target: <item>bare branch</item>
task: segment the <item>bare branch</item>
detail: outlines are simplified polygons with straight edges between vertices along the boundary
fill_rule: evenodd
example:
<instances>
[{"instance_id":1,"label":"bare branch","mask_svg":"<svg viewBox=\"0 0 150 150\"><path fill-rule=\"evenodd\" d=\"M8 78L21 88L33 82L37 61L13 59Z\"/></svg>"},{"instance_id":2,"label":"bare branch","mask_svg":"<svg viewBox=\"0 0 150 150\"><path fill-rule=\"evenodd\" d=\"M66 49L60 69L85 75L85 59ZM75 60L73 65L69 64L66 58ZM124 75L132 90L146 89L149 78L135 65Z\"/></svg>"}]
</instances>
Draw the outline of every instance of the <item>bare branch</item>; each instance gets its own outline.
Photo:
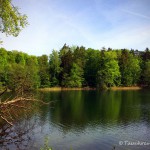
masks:
<instances>
[{"instance_id":1,"label":"bare branch","mask_svg":"<svg viewBox=\"0 0 150 150\"><path fill-rule=\"evenodd\" d=\"M20 98L16 98L13 100L1 103L3 104L1 105L7 105L15 103L22 101L30 101L39 102L45 104L49 104L51 102L47 103L39 100L37 100L33 98L29 98L19 97Z\"/></svg>"},{"instance_id":2,"label":"bare branch","mask_svg":"<svg viewBox=\"0 0 150 150\"><path fill-rule=\"evenodd\" d=\"M13 124L7 120L7 119L2 116L0 116L0 117L10 125L12 126Z\"/></svg>"}]
</instances>

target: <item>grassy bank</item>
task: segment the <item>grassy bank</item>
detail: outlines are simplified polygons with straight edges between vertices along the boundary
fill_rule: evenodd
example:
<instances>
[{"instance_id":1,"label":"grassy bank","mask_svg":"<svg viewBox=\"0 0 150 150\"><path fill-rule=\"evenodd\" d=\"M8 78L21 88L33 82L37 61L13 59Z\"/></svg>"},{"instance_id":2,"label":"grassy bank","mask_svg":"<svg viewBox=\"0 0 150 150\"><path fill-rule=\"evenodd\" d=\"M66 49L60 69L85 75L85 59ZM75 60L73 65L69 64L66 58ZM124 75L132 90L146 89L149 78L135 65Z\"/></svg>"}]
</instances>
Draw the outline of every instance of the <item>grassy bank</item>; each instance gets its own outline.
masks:
<instances>
[{"instance_id":1,"label":"grassy bank","mask_svg":"<svg viewBox=\"0 0 150 150\"><path fill-rule=\"evenodd\" d=\"M50 88L40 88L37 90L42 91L46 91L44 92L49 91L71 91L86 90L99 90L96 88L87 87L79 88L71 88L57 87L52 87ZM117 90L115 91L120 90L136 90L147 89L148 87L133 86L129 87L113 87L106 89L108 90L112 90L114 91ZM0 92L1 93L5 90L3 89L1 89ZM7 88L7 92L10 92L9 88L8 90Z\"/></svg>"},{"instance_id":2,"label":"grassy bank","mask_svg":"<svg viewBox=\"0 0 150 150\"><path fill-rule=\"evenodd\" d=\"M41 88L37 90L42 91L64 91L79 90L96 90L96 88L85 87L83 88L71 88L57 87L54 87L50 88ZM137 86L133 86L131 87L112 87L109 89L107 90L114 90L112 91L119 90L139 90L143 89L143 87Z\"/></svg>"},{"instance_id":3,"label":"grassy bank","mask_svg":"<svg viewBox=\"0 0 150 150\"><path fill-rule=\"evenodd\" d=\"M50 88L40 88L39 91L63 91L76 90L96 90L96 88L91 88L87 87L81 88L71 88L57 87L54 87Z\"/></svg>"},{"instance_id":4,"label":"grassy bank","mask_svg":"<svg viewBox=\"0 0 150 150\"><path fill-rule=\"evenodd\" d=\"M139 90L144 89L142 87L138 86L133 86L129 87L112 87L109 89L114 90Z\"/></svg>"}]
</instances>

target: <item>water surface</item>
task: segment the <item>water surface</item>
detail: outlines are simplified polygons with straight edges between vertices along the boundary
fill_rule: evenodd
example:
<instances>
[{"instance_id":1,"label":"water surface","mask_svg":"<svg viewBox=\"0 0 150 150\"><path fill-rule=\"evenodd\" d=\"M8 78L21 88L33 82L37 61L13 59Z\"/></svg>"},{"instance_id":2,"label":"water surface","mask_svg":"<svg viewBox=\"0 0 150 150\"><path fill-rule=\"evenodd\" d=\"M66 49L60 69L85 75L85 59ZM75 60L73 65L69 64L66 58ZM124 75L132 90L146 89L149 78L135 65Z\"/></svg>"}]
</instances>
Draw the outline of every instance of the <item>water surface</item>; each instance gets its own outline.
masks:
<instances>
[{"instance_id":1,"label":"water surface","mask_svg":"<svg viewBox=\"0 0 150 150\"><path fill-rule=\"evenodd\" d=\"M48 138L49 146L56 150L71 150L69 149L78 150L111 150L114 148L120 150L138 150L136 149L143 150L142 149L146 150L150 149L150 145L141 145L127 146L124 141L135 142L145 142L150 143L150 92L147 90L141 90L137 91L108 91L104 92L94 91L73 91L51 92L37 93L38 97L42 98L45 102L53 101L55 102L48 105L37 106L39 111L34 112L30 114L30 116L21 119L15 123L13 127L9 127L5 126L1 127L1 132L6 130L0 140L0 149L8 149L12 150L21 149L33 150L40 149L44 144L44 140ZM118 145L121 144L120 141L123 141L123 145ZM4 139L8 139L7 141Z\"/></svg>"}]
</instances>

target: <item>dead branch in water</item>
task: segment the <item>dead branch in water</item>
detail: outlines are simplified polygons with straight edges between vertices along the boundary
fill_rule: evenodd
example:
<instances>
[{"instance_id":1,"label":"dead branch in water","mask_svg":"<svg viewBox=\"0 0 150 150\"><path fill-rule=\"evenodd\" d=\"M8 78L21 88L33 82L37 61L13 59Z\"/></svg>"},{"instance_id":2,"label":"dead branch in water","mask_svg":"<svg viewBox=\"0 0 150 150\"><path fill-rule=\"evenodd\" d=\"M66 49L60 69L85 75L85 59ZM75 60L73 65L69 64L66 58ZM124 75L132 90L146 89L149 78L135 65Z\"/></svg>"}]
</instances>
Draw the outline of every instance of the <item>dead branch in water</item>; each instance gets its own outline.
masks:
<instances>
[{"instance_id":1,"label":"dead branch in water","mask_svg":"<svg viewBox=\"0 0 150 150\"><path fill-rule=\"evenodd\" d=\"M46 105L49 104L50 104L50 102L48 103L44 102L40 100L35 99L33 96L34 95L26 96L21 94L21 96L17 96L13 98L11 97L13 96L11 96L4 101L0 101L0 118L6 122L10 125L12 126L13 124L14 119L12 118L17 118L19 117L21 112L18 110L22 110L26 112L27 111L33 111L33 110L32 106L34 102L35 102ZM5 92L6 94L6 89L5 91L1 93L2 96Z\"/></svg>"},{"instance_id":2,"label":"dead branch in water","mask_svg":"<svg viewBox=\"0 0 150 150\"><path fill-rule=\"evenodd\" d=\"M34 109L33 103L38 103L46 105L50 103L47 103L40 100L38 100L32 95L27 95L23 92L26 90L26 82L29 74L25 74L27 75L20 81L19 79L18 83L19 83L15 89L13 89L17 92L17 96L15 97L12 96L12 95L4 100L5 101L1 101L1 96L2 96L6 93L8 88L6 87L0 94L0 118L2 119L10 125L13 125L13 121L16 119L18 119L22 112L23 110L26 113L30 111L33 111Z\"/></svg>"},{"instance_id":3,"label":"dead branch in water","mask_svg":"<svg viewBox=\"0 0 150 150\"><path fill-rule=\"evenodd\" d=\"M27 102L28 101L39 102L43 104L50 104L45 102L32 98L18 97L16 98L15 98L10 101L3 102L1 103L3 107L5 105L9 105L22 101L26 101Z\"/></svg>"},{"instance_id":4,"label":"dead branch in water","mask_svg":"<svg viewBox=\"0 0 150 150\"><path fill-rule=\"evenodd\" d=\"M8 124L13 125L12 123L7 120L7 119L2 116L0 116L3 120L7 122Z\"/></svg>"}]
</instances>

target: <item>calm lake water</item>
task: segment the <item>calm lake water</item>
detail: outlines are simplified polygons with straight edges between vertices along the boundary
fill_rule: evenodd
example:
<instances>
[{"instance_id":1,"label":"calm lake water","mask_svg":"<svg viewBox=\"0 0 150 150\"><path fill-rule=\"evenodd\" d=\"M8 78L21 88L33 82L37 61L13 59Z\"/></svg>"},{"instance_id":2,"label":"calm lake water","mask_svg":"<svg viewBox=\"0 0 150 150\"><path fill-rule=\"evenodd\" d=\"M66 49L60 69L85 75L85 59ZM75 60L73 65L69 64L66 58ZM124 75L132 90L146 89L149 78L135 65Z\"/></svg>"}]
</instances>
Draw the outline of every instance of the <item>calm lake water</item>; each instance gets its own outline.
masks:
<instances>
[{"instance_id":1,"label":"calm lake water","mask_svg":"<svg viewBox=\"0 0 150 150\"><path fill-rule=\"evenodd\" d=\"M19 149L32 150L37 150L44 146L44 140L48 141L48 145L53 148L53 150L110 150L114 148L117 150L150 150L150 94L149 90L141 90L137 91L108 91L104 92L92 91L73 91L51 92L43 92L37 93L38 97L42 98L45 102L54 101L50 105L46 105L38 106L38 111L33 111L28 117L22 118L15 123L13 127L2 126L0 132L5 130L5 134L1 134L0 141L0 149L21 150ZM140 145L139 147L140 142L147 142L146 145ZM127 144L135 144L131 146ZM139 143L132 143L137 142Z\"/></svg>"}]
</instances>

